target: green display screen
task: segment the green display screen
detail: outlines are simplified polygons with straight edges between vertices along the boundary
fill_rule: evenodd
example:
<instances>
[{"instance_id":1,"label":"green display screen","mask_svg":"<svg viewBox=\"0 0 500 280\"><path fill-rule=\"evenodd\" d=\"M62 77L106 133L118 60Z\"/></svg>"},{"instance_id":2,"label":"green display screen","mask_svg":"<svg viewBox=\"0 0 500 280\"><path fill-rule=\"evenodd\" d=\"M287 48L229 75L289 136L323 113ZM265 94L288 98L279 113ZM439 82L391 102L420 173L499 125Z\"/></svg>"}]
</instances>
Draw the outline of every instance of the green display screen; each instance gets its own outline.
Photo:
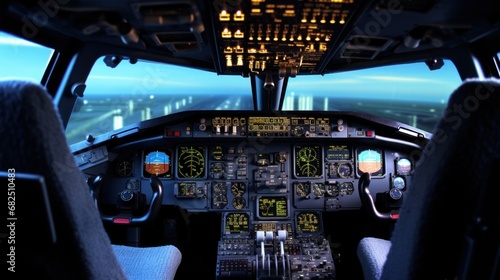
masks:
<instances>
[{"instance_id":1,"label":"green display screen","mask_svg":"<svg viewBox=\"0 0 500 280\"><path fill-rule=\"evenodd\" d=\"M288 200L286 196L260 196L257 201L258 205L258 218L288 218Z\"/></svg>"}]
</instances>

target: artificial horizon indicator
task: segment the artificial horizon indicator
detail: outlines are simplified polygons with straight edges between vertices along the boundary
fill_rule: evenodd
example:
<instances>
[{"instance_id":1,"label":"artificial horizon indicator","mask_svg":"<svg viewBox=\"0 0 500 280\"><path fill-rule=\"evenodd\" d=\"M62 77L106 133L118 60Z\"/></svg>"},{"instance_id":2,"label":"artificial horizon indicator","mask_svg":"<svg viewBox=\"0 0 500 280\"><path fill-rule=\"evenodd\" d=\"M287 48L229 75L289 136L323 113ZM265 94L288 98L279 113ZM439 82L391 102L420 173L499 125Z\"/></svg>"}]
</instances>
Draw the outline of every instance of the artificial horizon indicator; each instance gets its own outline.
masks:
<instances>
[{"instance_id":1,"label":"artificial horizon indicator","mask_svg":"<svg viewBox=\"0 0 500 280\"><path fill-rule=\"evenodd\" d=\"M385 173L384 166L383 152L381 149L361 148L357 148L357 172L358 176L364 173L370 173L372 177L383 177Z\"/></svg>"},{"instance_id":2,"label":"artificial horizon indicator","mask_svg":"<svg viewBox=\"0 0 500 280\"><path fill-rule=\"evenodd\" d=\"M166 151L156 150L151 152L150 152L145 155L144 166L144 177L148 177L151 175L166 177L170 176L170 156Z\"/></svg>"}]
</instances>

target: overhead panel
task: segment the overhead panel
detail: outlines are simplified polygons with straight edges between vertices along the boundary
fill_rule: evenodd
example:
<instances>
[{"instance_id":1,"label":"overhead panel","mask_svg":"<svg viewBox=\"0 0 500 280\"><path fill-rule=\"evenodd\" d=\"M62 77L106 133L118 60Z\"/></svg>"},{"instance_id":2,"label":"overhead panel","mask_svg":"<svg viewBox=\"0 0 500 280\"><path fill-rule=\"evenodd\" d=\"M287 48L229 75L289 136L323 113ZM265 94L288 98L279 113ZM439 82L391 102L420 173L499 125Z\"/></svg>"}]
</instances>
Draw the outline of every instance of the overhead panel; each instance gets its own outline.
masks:
<instances>
[{"instance_id":1,"label":"overhead panel","mask_svg":"<svg viewBox=\"0 0 500 280\"><path fill-rule=\"evenodd\" d=\"M316 73L317 65L322 62L326 53L349 20L356 5L357 0L306 0L300 1L252 0L250 1L221 1L213 6L214 10L216 44L219 60L220 72L227 74L232 73L241 73L245 75L252 73L257 74L270 69L279 72L280 76L294 76L299 73Z\"/></svg>"}]
</instances>

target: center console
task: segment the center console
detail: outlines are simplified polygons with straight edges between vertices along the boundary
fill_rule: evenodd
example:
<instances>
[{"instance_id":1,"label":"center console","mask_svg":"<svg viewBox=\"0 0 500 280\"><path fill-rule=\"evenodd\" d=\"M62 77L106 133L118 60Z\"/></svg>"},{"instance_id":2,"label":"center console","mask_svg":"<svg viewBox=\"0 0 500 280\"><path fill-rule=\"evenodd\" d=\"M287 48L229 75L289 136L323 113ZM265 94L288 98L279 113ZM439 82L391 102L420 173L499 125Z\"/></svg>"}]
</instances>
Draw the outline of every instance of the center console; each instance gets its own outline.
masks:
<instances>
[{"instance_id":1,"label":"center console","mask_svg":"<svg viewBox=\"0 0 500 280\"><path fill-rule=\"evenodd\" d=\"M250 213L244 212L225 213L223 217L221 239L218 245L217 272L217 279L335 279L335 267L329 242L323 236L321 213L312 211L302 211L293 214L293 219L275 220L258 217L250 217ZM287 211L281 196L263 196L257 198L259 207L258 216L268 214L276 217Z\"/></svg>"}]
</instances>

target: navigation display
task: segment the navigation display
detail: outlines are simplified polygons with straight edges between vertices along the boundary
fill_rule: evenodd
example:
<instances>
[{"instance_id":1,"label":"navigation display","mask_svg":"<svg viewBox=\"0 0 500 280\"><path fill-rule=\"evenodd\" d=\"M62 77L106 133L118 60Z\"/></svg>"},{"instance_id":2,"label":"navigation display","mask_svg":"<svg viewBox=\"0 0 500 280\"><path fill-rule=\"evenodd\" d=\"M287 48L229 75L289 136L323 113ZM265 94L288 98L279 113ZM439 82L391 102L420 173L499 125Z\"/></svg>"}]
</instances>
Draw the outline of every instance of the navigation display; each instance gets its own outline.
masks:
<instances>
[{"instance_id":1,"label":"navigation display","mask_svg":"<svg viewBox=\"0 0 500 280\"><path fill-rule=\"evenodd\" d=\"M177 174L179 178L190 178L188 179L203 178L205 175L205 148L202 146L180 146L177 151L178 157L178 165Z\"/></svg>"},{"instance_id":2,"label":"navigation display","mask_svg":"<svg viewBox=\"0 0 500 280\"><path fill-rule=\"evenodd\" d=\"M289 218L288 209L288 201L287 196L259 196L257 200L257 210L258 208L257 214L258 218L264 219L268 218L269 219Z\"/></svg>"},{"instance_id":3,"label":"navigation display","mask_svg":"<svg viewBox=\"0 0 500 280\"><path fill-rule=\"evenodd\" d=\"M294 149L294 170L296 178L318 178L322 176L323 169L322 166L322 147L318 145L296 145Z\"/></svg>"}]
</instances>

